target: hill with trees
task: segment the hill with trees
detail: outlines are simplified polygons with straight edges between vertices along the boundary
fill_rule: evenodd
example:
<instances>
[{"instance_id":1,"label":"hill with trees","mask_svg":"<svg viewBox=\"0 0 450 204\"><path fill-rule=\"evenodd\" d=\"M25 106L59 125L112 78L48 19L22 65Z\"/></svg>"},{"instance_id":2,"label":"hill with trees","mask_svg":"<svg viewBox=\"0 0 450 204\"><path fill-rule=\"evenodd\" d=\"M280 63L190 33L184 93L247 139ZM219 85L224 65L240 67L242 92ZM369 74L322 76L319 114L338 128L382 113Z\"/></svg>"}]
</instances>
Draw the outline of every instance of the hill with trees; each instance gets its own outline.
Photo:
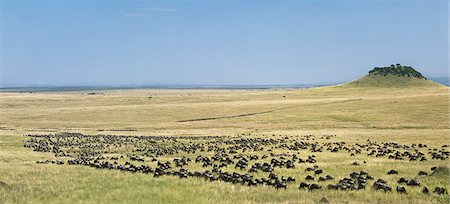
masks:
<instances>
[{"instance_id":1,"label":"hill with trees","mask_svg":"<svg viewBox=\"0 0 450 204\"><path fill-rule=\"evenodd\" d=\"M403 66L399 64L383 67L376 67L370 71L367 75L357 80L344 84L344 86L363 87L407 87L412 86L416 87L425 86L442 86L442 85L427 79L427 78L410 66Z\"/></svg>"}]
</instances>

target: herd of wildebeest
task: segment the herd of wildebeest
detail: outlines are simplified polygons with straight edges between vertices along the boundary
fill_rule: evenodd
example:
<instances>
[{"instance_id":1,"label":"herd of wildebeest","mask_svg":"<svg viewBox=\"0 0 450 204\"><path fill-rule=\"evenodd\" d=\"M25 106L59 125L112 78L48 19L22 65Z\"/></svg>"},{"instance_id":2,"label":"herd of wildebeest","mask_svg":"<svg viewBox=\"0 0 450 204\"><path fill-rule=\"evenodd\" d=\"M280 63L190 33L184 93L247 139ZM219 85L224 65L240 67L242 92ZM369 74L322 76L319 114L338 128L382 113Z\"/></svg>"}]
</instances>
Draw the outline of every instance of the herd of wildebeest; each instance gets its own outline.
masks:
<instances>
[{"instance_id":1,"label":"herd of wildebeest","mask_svg":"<svg viewBox=\"0 0 450 204\"><path fill-rule=\"evenodd\" d=\"M407 194L409 188L420 188L423 194L447 194L447 189L440 187L431 188L423 185L418 179L448 167L434 167L418 172L414 178L400 178L397 183L389 183L381 178L375 178L367 171L360 171L350 172L348 176L339 180L322 169L317 163L316 152L345 153L351 158L359 154L365 154L370 157L381 157L394 160L408 160L412 162L423 162L429 160L448 160L450 153L448 145L444 145L440 148L428 148L426 144L414 144L408 145L391 142L373 142L369 139L363 143L346 144L345 142L328 142L336 135L329 135L315 136L311 135L295 136L275 135L266 138L246 135L226 136L149 136L95 135L86 135L78 133L56 133L58 134L26 135L27 139L24 146L39 152L48 152L54 154L56 159L39 161L37 163L52 163L62 165L82 165L102 169L107 169L151 174L155 177L174 176L183 179L194 177L204 179L208 181L245 185L250 187L261 185L272 186L276 189L285 189L289 186L293 185L301 189L312 191L323 189L348 191L365 189L369 186L374 189L385 192L394 191ZM291 169L297 171L305 171L308 175L304 178L296 178L291 175L276 174L278 168ZM386 176L399 174L398 170L393 169L386 172ZM355 161L347 165L364 165L367 161Z\"/></svg>"}]
</instances>

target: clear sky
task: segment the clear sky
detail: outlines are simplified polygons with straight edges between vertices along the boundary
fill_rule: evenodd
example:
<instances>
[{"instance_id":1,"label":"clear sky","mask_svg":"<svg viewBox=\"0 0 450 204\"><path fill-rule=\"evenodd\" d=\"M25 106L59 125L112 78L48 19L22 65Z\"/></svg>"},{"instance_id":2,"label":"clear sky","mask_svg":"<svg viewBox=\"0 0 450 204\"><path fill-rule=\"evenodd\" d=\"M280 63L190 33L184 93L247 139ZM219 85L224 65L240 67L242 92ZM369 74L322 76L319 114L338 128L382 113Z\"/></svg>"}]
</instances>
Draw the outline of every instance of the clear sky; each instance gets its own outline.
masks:
<instances>
[{"instance_id":1,"label":"clear sky","mask_svg":"<svg viewBox=\"0 0 450 204\"><path fill-rule=\"evenodd\" d=\"M270 1L263 2L249 1L123 1L119 0L75 1L0 0L0 85L6 86L29 85L145 85L166 84L189 85L240 85L299 84L329 82L341 82L355 79L365 74L374 67L399 63L412 66L428 77L442 77L448 75L448 23L449 7L447 1Z\"/></svg>"}]
</instances>

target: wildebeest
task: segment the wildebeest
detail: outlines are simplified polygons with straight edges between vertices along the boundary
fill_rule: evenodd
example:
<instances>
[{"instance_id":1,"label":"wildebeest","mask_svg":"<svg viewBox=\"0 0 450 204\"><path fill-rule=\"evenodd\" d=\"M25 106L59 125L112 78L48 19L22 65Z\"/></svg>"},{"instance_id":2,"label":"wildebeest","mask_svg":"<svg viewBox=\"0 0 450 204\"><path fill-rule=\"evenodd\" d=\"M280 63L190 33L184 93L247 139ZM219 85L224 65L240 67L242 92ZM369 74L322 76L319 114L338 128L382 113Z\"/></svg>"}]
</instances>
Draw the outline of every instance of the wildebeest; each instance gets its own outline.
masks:
<instances>
[{"instance_id":1,"label":"wildebeest","mask_svg":"<svg viewBox=\"0 0 450 204\"><path fill-rule=\"evenodd\" d=\"M140 136L108 135L85 135L78 133L59 133L44 135L27 135L28 139L23 146L38 152L48 152L55 156L55 159L38 161L40 163L66 165L82 165L99 169L119 170L125 172L150 174L157 178L171 176L183 179L191 179L196 178L209 182L220 182L251 187L256 187L262 185L270 186L276 189L285 189L295 181L294 174L306 179L298 185L300 189L317 190L322 189L321 183L328 189L332 190L353 191L364 190L374 176L363 170L349 173L346 177L339 175L322 175L329 172L330 167L325 165L319 168L317 164L323 152L352 155L356 158L366 153L369 157L379 157L407 162L418 162L426 159L424 150L425 145L405 145L393 142L378 143L369 140L365 143L348 144L341 142L320 141L312 135L297 137L281 135L277 138L265 138L245 135L241 136ZM403 177L398 180L398 184L407 185L408 190L402 186L396 186L397 193L404 193L414 186L426 185L426 179L422 185L417 179L402 174ZM429 149L428 158L444 160L448 157L447 151L438 149ZM387 182L382 180L382 176L372 184L375 190L393 191ZM432 192L439 195L447 193L445 188L438 187ZM390 170L387 175L397 175L400 171ZM417 175L423 176L429 175L424 171L420 171ZM428 194L430 189L424 187L421 192ZM364 165L351 167L364 169ZM320 139L324 140L332 138L327 136ZM438 167L433 167L431 171L437 171ZM335 176L341 180L334 182ZM306 182L320 182L320 184ZM321 152L315 155L310 153ZM350 166L351 162L344 164Z\"/></svg>"},{"instance_id":2,"label":"wildebeest","mask_svg":"<svg viewBox=\"0 0 450 204\"><path fill-rule=\"evenodd\" d=\"M406 191L405 187L399 186L397 186L396 191L399 193L405 193L406 195Z\"/></svg>"}]
</instances>

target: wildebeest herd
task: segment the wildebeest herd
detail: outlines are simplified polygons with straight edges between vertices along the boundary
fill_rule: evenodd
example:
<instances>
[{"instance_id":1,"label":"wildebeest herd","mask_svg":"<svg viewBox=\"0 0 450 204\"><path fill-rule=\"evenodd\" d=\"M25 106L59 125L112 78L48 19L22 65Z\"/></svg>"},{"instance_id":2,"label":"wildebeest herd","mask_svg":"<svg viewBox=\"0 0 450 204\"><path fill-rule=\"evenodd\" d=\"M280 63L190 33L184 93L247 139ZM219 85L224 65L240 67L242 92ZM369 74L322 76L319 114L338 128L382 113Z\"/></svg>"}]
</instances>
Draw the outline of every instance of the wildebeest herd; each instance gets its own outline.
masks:
<instances>
[{"instance_id":1,"label":"wildebeest herd","mask_svg":"<svg viewBox=\"0 0 450 204\"><path fill-rule=\"evenodd\" d=\"M155 177L174 176L181 179L198 178L213 182L223 182L250 186L266 185L279 189L286 189L291 186L310 191L314 191L322 189L346 191L372 189L384 192L394 191L398 193L408 194L408 188L421 188L422 194L447 194L447 189L438 186L433 188L423 185L417 178L427 176L448 167L435 167L418 172L414 178L400 178L397 183L389 183L383 178L376 178L366 170L350 172L347 176L338 180L338 176L330 174L316 164L319 158L315 154L323 152L348 154L348 158L354 158L359 154L364 154L370 157L379 157L395 160L408 160L412 162L424 162L428 160L448 160L449 156L448 145L444 145L440 148L428 148L426 144L415 144L407 145L396 143L375 142L368 140L363 143L346 144L345 142L329 142L335 135L314 136L310 135L298 136L277 135L267 138L246 135L228 136L132 136L110 135L86 135L78 133L59 133L42 135L26 135L27 139L24 146L39 152L48 152L54 154L56 159L40 161L37 163L52 163L60 165L82 165L102 169L107 169L149 174ZM301 171L307 174L304 178L296 178L287 172ZM386 172L386 177L400 174L397 170L393 169ZM347 165L363 165L367 161L355 161ZM290 171L278 171L282 169Z\"/></svg>"}]
</instances>

